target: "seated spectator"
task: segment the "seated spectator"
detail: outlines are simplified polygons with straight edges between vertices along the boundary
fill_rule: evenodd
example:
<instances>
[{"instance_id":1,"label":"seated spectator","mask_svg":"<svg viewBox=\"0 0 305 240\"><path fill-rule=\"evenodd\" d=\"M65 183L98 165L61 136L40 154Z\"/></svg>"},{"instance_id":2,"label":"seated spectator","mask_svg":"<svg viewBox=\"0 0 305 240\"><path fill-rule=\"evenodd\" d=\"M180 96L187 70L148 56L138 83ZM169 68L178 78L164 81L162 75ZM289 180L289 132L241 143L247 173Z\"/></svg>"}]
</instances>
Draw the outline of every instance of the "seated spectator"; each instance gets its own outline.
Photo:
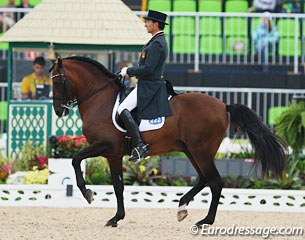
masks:
<instances>
[{"instance_id":1,"label":"seated spectator","mask_svg":"<svg viewBox=\"0 0 305 240\"><path fill-rule=\"evenodd\" d=\"M3 14L0 14L0 23L2 23L2 29L1 27L2 32L6 32L9 28L13 26L15 23L14 13L8 12L3 12ZM1 8L15 8L14 0L8 0L8 4L6 5L2 5Z\"/></svg>"},{"instance_id":2,"label":"seated spectator","mask_svg":"<svg viewBox=\"0 0 305 240\"><path fill-rule=\"evenodd\" d=\"M279 38L278 32L276 26L272 26L272 20L271 16L269 12L265 12L260 25L255 28L252 36L255 46L256 52L261 59L262 60L263 70L266 71L268 70L268 58L269 52L273 52L271 51L276 49L276 43L278 42Z\"/></svg>"},{"instance_id":3,"label":"seated spectator","mask_svg":"<svg viewBox=\"0 0 305 240\"><path fill-rule=\"evenodd\" d=\"M51 80L46 76L44 75L46 62L45 63L45 59L42 57L38 57L34 60L33 64L33 68L34 72L31 74L23 78L22 82L21 87L22 100L28 100L26 99L37 100L45 100L49 98L50 88L51 84Z\"/></svg>"},{"instance_id":4,"label":"seated spectator","mask_svg":"<svg viewBox=\"0 0 305 240\"><path fill-rule=\"evenodd\" d=\"M301 11L300 1L296 0L279 0L277 3L277 12L282 13L300 13Z\"/></svg>"},{"instance_id":5,"label":"seated spectator","mask_svg":"<svg viewBox=\"0 0 305 240\"><path fill-rule=\"evenodd\" d=\"M275 12L276 2L276 0L253 0L253 6L249 8L249 12L262 12L260 13L267 12Z\"/></svg>"}]
</instances>

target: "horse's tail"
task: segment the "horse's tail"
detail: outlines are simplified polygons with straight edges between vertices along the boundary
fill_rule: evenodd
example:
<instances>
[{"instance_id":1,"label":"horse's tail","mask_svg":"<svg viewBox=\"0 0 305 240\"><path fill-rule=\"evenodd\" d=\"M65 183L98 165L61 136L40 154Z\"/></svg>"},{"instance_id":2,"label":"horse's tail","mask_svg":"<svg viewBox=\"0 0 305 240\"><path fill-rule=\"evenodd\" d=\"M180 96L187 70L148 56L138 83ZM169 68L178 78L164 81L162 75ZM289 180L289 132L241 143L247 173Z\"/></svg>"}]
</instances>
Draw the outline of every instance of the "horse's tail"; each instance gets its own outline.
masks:
<instances>
[{"instance_id":1,"label":"horse's tail","mask_svg":"<svg viewBox=\"0 0 305 240\"><path fill-rule=\"evenodd\" d=\"M285 166L286 155L285 154L286 146L283 141L274 134L259 118L255 112L243 105L237 104L232 105L227 105L226 108L230 115L230 123L232 124L243 132L247 134L253 147L255 160L260 162L263 174L268 173L269 172L277 177L281 177Z\"/></svg>"}]
</instances>

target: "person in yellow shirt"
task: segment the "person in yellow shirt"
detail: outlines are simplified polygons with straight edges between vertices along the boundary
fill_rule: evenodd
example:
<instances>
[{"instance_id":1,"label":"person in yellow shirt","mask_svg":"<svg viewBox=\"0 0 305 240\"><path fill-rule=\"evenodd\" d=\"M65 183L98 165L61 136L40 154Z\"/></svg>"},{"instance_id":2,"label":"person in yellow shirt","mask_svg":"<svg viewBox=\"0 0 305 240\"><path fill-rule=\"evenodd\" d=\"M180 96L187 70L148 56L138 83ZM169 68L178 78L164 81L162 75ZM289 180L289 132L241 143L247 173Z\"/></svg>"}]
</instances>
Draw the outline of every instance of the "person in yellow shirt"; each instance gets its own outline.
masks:
<instances>
[{"instance_id":1,"label":"person in yellow shirt","mask_svg":"<svg viewBox=\"0 0 305 240\"><path fill-rule=\"evenodd\" d=\"M49 98L50 87L51 85L51 81L48 77L44 75L45 71L45 67L46 63L44 58L42 57L38 57L34 60L33 65L33 69L35 71L31 74L23 78L21 86L22 100L30 99L33 100L44 100Z\"/></svg>"}]
</instances>

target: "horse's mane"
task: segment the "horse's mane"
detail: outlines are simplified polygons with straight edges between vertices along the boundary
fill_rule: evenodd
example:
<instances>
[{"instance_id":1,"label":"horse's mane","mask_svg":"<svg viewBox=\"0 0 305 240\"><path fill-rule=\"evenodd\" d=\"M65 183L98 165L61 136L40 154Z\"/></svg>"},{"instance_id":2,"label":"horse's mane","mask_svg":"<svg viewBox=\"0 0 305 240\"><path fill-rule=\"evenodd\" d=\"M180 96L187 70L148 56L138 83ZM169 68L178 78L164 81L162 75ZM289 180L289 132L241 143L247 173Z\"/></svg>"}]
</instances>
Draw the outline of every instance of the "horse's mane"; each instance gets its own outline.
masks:
<instances>
[{"instance_id":1,"label":"horse's mane","mask_svg":"<svg viewBox=\"0 0 305 240\"><path fill-rule=\"evenodd\" d=\"M73 56L65 58L66 59L76 60L84 62L86 62L93 65L103 72L107 77L114 78L116 77L116 75L108 70L108 69L99 62L90 58L82 56Z\"/></svg>"}]
</instances>

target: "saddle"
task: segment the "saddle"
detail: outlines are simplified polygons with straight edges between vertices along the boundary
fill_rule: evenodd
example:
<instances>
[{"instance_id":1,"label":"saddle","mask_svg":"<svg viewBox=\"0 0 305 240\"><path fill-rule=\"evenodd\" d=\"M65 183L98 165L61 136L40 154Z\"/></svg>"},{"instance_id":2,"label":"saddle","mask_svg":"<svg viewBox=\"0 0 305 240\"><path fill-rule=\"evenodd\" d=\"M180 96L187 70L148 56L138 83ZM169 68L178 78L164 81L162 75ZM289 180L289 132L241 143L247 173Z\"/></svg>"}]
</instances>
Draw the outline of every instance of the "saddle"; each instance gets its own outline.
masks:
<instances>
[{"instance_id":1,"label":"saddle","mask_svg":"<svg viewBox=\"0 0 305 240\"><path fill-rule=\"evenodd\" d=\"M132 87L127 87L122 85L122 87L119 93L119 104L121 104L124 100L130 93L134 88ZM170 98L180 94L182 94L182 92L178 92L173 89L173 86L170 81L166 80L165 79L167 92L168 93L168 97L170 100ZM137 108L136 108L131 111L131 114L138 126L140 125L140 122L137 117ZM124 129L124 125L117 112L115 116L115 121L120 127ZM153 120L155 120L155 124L156 124L161 120L155 119Z\"/></svg>"},{"instance_id":2,"label":"saddle","mask_svg":"<svg viewBox=\"0 0 305 240\"><path fill-rule=\"evenodd\" d=\"M117 109L120 103L122 103L124 100L130 93L134 88L132 88L121 85L122 86L120 91L117 97L113 110L112 119L113 117L113 122L116 128L122 132L126 132L125 127L117 112ZM141 132L159 129L164 125L165 121L165 117L159 117L154 119L148 120L143 120L143 118L140 122L137 117L137 108L136 108L131 111L131 114L135 121L138 125ZM173 89L172 85L169 81L165 80L166 82L166 86L168 95L168 99L177 95L182 94L177 92ZM132 148L131 140L129 136L125 135L124 139L125 151L126 154L130 155Z\"/></svg>"}]
</instances>

